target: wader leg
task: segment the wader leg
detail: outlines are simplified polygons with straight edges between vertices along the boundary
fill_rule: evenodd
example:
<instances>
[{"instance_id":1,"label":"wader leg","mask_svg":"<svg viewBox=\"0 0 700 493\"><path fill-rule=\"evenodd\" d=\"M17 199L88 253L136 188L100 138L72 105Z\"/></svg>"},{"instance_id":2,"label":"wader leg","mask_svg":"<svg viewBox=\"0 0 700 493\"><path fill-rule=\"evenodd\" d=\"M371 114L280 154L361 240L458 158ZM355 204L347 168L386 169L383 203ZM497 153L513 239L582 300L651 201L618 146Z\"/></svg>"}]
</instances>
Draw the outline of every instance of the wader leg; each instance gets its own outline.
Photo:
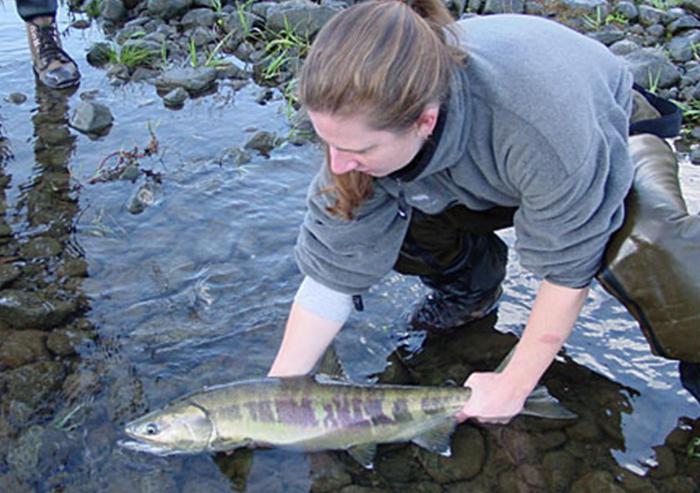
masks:
<instances>
[{"instance_id":1,"label":"wader leg","mask_svg":"<svg viewBox=\"0 0 700 493\"><path fill-rule=\"evenodd\" d=\"M462 206L455 206L438 215L428 215L414 210L413 218L394 269L404 274L418 275L423 283L432 290L414 309L409 322L412 327L439 330L462 325L485 316L493 310L502 292L500 285L505 276L507 257L507 247L492 231L512 225L513 208L499 208L481 212L471 211Z\"/></svg>"},{"instance_id":2,"label":"wader leg","mask_svg":"<svg viewBox=\"0 0 700 493\"><path fill-rule=\"evenodd\" d=\"M16 5L19 16L26 22L30 21L35 17L55 17L57 9L57 4L56 0L16 0Z\"/></svg>"}]
</instances>

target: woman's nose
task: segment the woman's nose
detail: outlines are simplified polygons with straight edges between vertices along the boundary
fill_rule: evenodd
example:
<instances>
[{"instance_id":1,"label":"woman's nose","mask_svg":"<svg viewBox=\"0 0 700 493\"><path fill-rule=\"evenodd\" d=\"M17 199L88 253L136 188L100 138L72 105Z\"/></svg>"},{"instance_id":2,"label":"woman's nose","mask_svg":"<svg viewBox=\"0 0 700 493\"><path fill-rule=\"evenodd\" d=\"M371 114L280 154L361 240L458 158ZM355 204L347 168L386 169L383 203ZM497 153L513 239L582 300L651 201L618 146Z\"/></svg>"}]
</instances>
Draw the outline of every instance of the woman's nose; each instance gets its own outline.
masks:
<instances>
[{"instance_id":1,"label":"woman's nose","mask_svg":"<svg viewBox=\"0 0 700 493\"><path fill-rule=\"evenodd\" d=\"M339 175L354 170L358 165L357 161L350 155L331 147L329 148L330 160L330 165L332 172Z\"/></svg>"}]
</instances>

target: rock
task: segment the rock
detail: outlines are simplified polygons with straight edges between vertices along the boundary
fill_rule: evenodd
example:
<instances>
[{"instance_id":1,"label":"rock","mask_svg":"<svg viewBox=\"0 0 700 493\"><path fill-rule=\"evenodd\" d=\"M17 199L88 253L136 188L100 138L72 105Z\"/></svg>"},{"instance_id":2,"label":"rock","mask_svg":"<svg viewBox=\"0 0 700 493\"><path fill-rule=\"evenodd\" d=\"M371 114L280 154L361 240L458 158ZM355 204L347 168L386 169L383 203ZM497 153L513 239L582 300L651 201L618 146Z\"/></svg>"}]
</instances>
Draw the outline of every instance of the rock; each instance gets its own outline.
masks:
<instances>
[{"instance_id":1,"label":"rock","mask_svg":"<svg viewBox=\"0 0 700 493\"><path fill-rule=\"evenodd\" d=\"M76 300L48 300L36 293L7 289L0 292L0 318L8 323L10 328L21 329L35 329L39 330L48 329L59 324L65 320L79 308Z\"/></svg>"},{"instance_id":2,"label":"rock","mask_svg":"<svg viewBox=\"0 0 700 493\"><path fill-rule=\"evenodd\" d=\"M12 92L14 93L10 93L5 100L13 104L20 105L27 101L27 97L25 94L17 92Z\"/></svg>"},{"instance_id":3,"label":"rock","mask_svg":"<svg viewBox=\"0 0 700 493\"><path fill-rule=\"evenodd\" d=\"M131 75L130 80L134 82L152 81L160 76L160 71L154 69L150 69L145 67L137 67Z\"/></svg>"},{"instance_id":4,"label":"rock","mask_svg":"<svg viewBox=\"0 0 700 493\"><path fill-rule=\"evenodd\" d=\"M671 449L666 446L656 446L651 448L653 448L656 456L655 460L656 464L650 470L649 476L656 479L666 479L676 474L676 462L675 457Z\"/></svg>"},{"instance_id":5,"label":"rock","mask_svg":"<svg viewBox=\"0 0 700 493\"><path fill-rule=\"evenodd\" d=\"M265 131L259 131L250 137L244 146L245 149L250 149L258 151L261 154L267 157L278 143L277 137L274 133Z\"/></svg>"},{"instance_id":6,"label":"rock","mask_svg":"<svg viewBox=\"0 0 700 493\"><path fill-rule=\"evenodd\" d=\"M267 20L266 27L274 32L281 32L289 25L297 35L307 37L313 37L330 18L338 12L338 9L325 6L320 6L308 0L290 0L270 7L267 12Z\"/></svg>"},{"instance_id":7,"label":"rock","mask_svg":"<svg viewBox=\"0 0 700 493\"><path fill-rule=\"evenodd\" d=\"M82 30L90 28L91 22L89 19L76 19L70 23L70 27L76 29Z\"/></svg>"},{"instance_id":8,"label":"rock","mask_svg":"<svg viewBox=\"0 0 700 493\"><path fill-rule=\"evenodd\" d=\"M378 474L392 484L399 483L413 483L430 479L415 460L413 447L400 447L389 450L377 457L375 463L375 467Z\"/></svg>"},{"instance_id":9,"label":"rock","mask_svg":"<svg viewBox=\"0 0 700 493\"><path fill-rule=\"evenodd\" d=\"M574 483L571 489L571 493L625 493L624 489L617 485L614 478L610 472L600 470L598 471L594 471L584 476Z\"/></svg>"},{"instance_id":10,"label":"rock","mask_svg":"<svg viewBox=\"0 0 700 493\"><path fill-rule=\"evenodd\" d=\"M153 16L168 20L181 15L187 11L192 4L192 0L147 0L147 4L146 4L148 13Z\"/></svg>"},{"instance_id":11,"label":"rock","mask_svg":"<svg viewBox=\"0 0 700 493\"><path fill-rule=\"evenodd\" d=\"M97 67L101 67L109 63L114 55L114 49L110 43L106 42L97 42L90 47L86 56L88 63L93 66Z\"/></svg>"},{"instance_id":12,"label":"rock","mask_svg":"<svg viewBox=\"0 0 700 493\"><path fill-rule=\"evenodd\" d=\"M191 29L197 27L212 28L216 22L217 16L213 11L207 8L197 8L187 12L181 19L180 24L186 29Z\"/></svg>"},{"instance_id":13,"label":"rock","mask_svg":"<svg viewBox=\"0 0 700 493\"><path fill-rule=\"evenodd\" d=\"M417 457L429 475L438 482L445 483L468 480L479 474L482 470L486 457L486 449L484 439L477 428L467 425L463 425L458 427L452 438L452 456L448 458L439 455L422 449L417 449Z\"/></svg>"},{"instance_id":14,"label":"rock","mask_svg":"<svg viewBox=\"0 0 700 493\"><path fill-rule=\"evenodd\" d=\"M636 83L647 89L662 88L668 88L680 81L680 70L670 62L663 51L655 48L643 48L624 56L624 58L633 74Z\"/></svg>"},{"instance_id":15,"label":"rock","mask_svg":"<svg viewBox=\"0 0 700 493\"><path fill-rule=\"evenodd\" d=\"M48 359L50 355L46 347L47 332L35 330L24 330L22 331L10 331L4 335L4 340L0 345L0 366L12 369L44 359Z\"/></svg>"},{"instance_id":16,"label":"rock","mask_svg":"<svg viewBox=\"0 0 700 493\"><path fill-rule=\"evenodd\" d=\"M565 451L554 451L546 454L542 461L543 466L545 470L545 476L549 485L549 491L568 491L572 481L576 476L579 467L576 460L572 455Z\"/></svg>"},{"instance_id":17,"label":"rock","mask_svg":"<svg viewBox=\"0 0 700 493\"><path fill-rule=\"evenodd\" d=\"M318 453L309 455L308 459L311 466L310 471L310 478L312 482L311 493L333 493L352 483L352 477L345 469L344 465L329 454Z\"/></svg>"},{"instance_id":18,"label":"rock","mask_svg":"<svg viewBox=\"0 0 700 493\"><path fill-rule=\"evenodd\" d=\"M624 490L631 493L657 493L657 490L648 478L639 476L626 469L619 467L612 471L616 479Z\"/></svg>"},{"instance_id":19,"label":"rock","mask_svg":"<svg viewBox=\"0 0 700 493\"><path fill-rule=\"evenodd\" d=\"M674 34L680 31L691 29L700 28L700 21L695 16L689 15L683 15L683 16L672 22L668 25L668 29L670 33Z\"/></svg>"},{"instance_id":20,"label":"rock","mask_svg":"<svg viewBox=\"0 0 700 493\"><path fill-rule=\"evenodd\" d=\"M588 36L608 46L609 46L624 39L626 35L624 31L612 25L608 25L601 30L589 33L586 35Z\"/></svg>"},{"instance_id":21,"label":"rock","mask_svg":"<svg viewBox=\"0 0 700 493\"><path fill-rule=\"evenodd\" d=\"M524 0L485 0L483 10L483 14L487 15L490 14L517 13L525 13L525 4Z\"/></svg>"},{"instance_id":22,"label":"rock","mask_svg":"<svg viewBox=\"0 0 700 493\"><path fill-rule=\"evenodd\" d=\"M187 91L181 87L177 87L163 96L163 101L166 106L172 108L178 108L182 106L189 96Z\"/></svg>"},{"instance_id":23,"label":"rock","mask_svg":"<svg viewBox=\"0 0 700 493\"><path fill-rule=\"evenodd\" d=\"M13 265L9 264L0 264L0 288L3 288L4 286L9 284L13 281L18 278L21 272L19 268Z\"/></svg>"},{"instance_id":24,"label":"rock","mask_svg":"<svg viewBox=\"0 0 700 493\"><path fill-rule=\"evenodd\" d=\"M189 67L183 68L176 68L166 71L156 82L159 91L168 92L175 88L180 87L184 88L190 95L194 95L202 93L211 88L214 84L216 80L216 70L212 68L206 67L195 68Z\"/></svg>"},{"instance_id":25,"label":"rock","mask_svg":"<svg viewBox=\"0 0 700 493\"><path fill-rule=\"evenodd\" d=\"M148 180L138 186L132 194L127 203L127 210L132 214L140 214L148 207L152 205L156 202L156 196L157 186L153 180Z\"/></svg>"},{"instance_id":26,"label":"rock","mask_svg":"<svg viewBox=\"0 0 700 493\"><path fill-rule=\"evenodd\" d=\"M37 425L34 425L22 433L8 451L7 462L13 472L17 477L27 480L31 479L35 474L39 459L39 452L42 442L43 428Z\"/></svg>"},{"instance_id":27,"label":"rock","mask_svg":"<svg viewBox=\"0 0 700 493\"><path fill-rule=\"evenodd\" d=\"M93 134L101 133L112 126L114 119L109 108L101 104L93 102L81 101L69 121L70 126L84 133Z\"/></svg>"},{"instance_id":28,"label":"rock","mask_svg":"<svg viewBox=\"0 0 700 493\"><path fill-rule=\"evenodd\" d=\"M685 9L696 14L696 15L700 15L700 0L683 0L681 7Z\"/></svg>"},{"instance_id":29,"label":"rock","mask_svg":"<svg viewBox=\"0 0 700 493\"><path fill-rule=\"evenodd\" d=\"M598 427L595 422L589 419L578 419L580 420L566 430L567 435L574 441L591 442L600 439L600 432Z\"/></svg>"},{"instance_id":30,"label":"rock","mask_svg":"<svg viewBox=\"0 0 700 493\"><path fill-rule=\"evenodd\" d=\"M121 0L100 0L99 6L100 10L100 17L105 20L116 23L122 21L127 15L127 10Z\"/></svg>"},{"instance_id":31,"label":"rock","mask_svg":"<svg viewBox=\"0 0 700 493\"><path fill-rule=\"evenodd\" d=\"M239 67L232 63L228 63L224 62L216 67L217 77L219 79L228 79L245 80L252 76L250 72L244 69Z\"/></svg>"},{"instance_id":32,"label":"rock","mask_svg":"<svg viewBox=\"0 0 700 493\"><path fill-rule=\"evenodd\" d=\"M233 166L237 167L248 163L252 160L252 156L247 152L240 148L227 148L224 152L219 162L221 166Z\"/></svg>"},{"instance_id":33,"label":"rock","mask_svg":"<svg viewBox=\"0 0 700 493\"><path fill-rule=\"evenodd\" d=\"M683 35L673 37L666 47L670 55L671 59L677 62L687 62L693 60L695 53L700 42L700 30L694 30Z\"/></svg>"},{"instance_id":34,"label":"rock","mask_svg":"<svg viewBox=\"0 0 700 493\"><path fill-rule=\"evenodd\" d=\"M689 158L692 164L696 165L700 165L700 148L694 148L696 149L692 149Z\"/></svg>"},{"instance_id":35,"label":"rock","mask_svg":"<svg viewBox=\"0 0 700 493\"><path fill-rule=\"evenodd\" d=\"M54 238L41 236L39 237L33 238L26 243L21 245L20 250L23 257L27 259L37 259L54 257L59 255L63 250L62 245L56 240Z\"/></svg>"},{"instance_id":36,"label":"rock","mask_svg":"<svg viewBox=\"0 0 700 493\"><path fill-rule=\"evenodd\" d=\"M639 17L639 23L644 26L649 26L661 23L665 13L661 10L647 5L639 5L638 9Z\"/></svg>"},{"instance_id":37,"label":"rock","mask_svg":"<svg viewBox=\"0 0 700 493\"><path fill-rule=\"evenodd\" d=\"M547 491L547 483L541 467L533 464L521 464L516 470L516 476L521 484L527 485L527 488L519 487L518 491Z\"/></svg>"},{"instance_id":38,"label":"rock","mask_svg":"<svg viewBox=\"0 0 700 493\"><path fill-rule=\"evenodd\" d=\"M634 22L638 19L639 13L637 6L633 3L629 1L621 1L616 4L614 8L614 12L621 15L625 18L629 20L630 22Z\"/></svg>"},{"instance_id":39,"label":"rock","mask_svg":"<svg viewBox=\"0 0 700 493\"><path fill-rule=\"evenodd\" d=\"M508 427L503 427L494 432L496 439L500 446L499 448L506 454L512 464L535 463L539 462L537 455L537 448L533 436L529 433Z\"/></svg>"},{"instance_id":40,"label":"rock","mask_svg":"<svg viewBox=\"0 0 700 493\"><path fill-rule=\"evenodd\" d=\"M16 401L29 407L30 413L39 412L48 406L52 406L50 395L60 388L64 377L63 365L59 362L53 361L40 361L22 366L16 369L6 371L2 373L2 379L5 383L7 391L3 396L12 401Z\"/></svg>"},{"instance_id":41,"label":"rock","mask_svg":"<svg viewBox=\"0 0 700 493\"><path fill-rule=\"evenodd\" d=\"M664 485L667 489L666 491L677 493L696 493L698 490L698 486L696 482L691 477L685 476L675 476L664 480Z\"/></svg>"},{"instance_id":42,"label":"rock","mask_svg":"<svg viewBox=\"0 0 700 493\"><path fill-rule=\"evenodd\" d=\"M65 357L74 355L77 351L77 349L84 339L81 335L69 330L55 330L50 332L46 341L46 346L51 353L60 357Z\"/></svg>"},{"instance_id":43,"label":"rock","mask_svg":"<svg viewBox=\"0 0 700 493\"><path fill-rule=\"evenodd\" d=\"M608 14L610 10L609 6L606 0L562 0L559 4L567 10L580 16L589 16L595 19L599 16L605 18Z\"/></svg>"}]
</instances>

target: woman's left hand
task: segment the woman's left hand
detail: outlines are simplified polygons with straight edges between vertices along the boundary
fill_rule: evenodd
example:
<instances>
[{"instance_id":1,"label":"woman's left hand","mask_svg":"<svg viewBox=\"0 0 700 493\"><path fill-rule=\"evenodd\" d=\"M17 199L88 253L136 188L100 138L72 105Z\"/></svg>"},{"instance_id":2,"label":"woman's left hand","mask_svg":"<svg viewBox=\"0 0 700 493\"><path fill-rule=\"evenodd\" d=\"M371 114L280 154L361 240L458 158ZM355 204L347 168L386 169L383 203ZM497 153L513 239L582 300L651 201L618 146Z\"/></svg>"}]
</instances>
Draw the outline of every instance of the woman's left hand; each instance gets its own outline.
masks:
<instances>
[{"instance_id":1,"label":"woman's left hand","mask_svg":"<svg viewBox=\"0 0 700 493\"><path fill-rule=\"evenodd\" d=\"M484 373L477 372L471 374L464 385L472 390L471 396L460 412L456 416L459 421L463 421L472 418L481 422L505 424L522 411L525 400L530 393L514 387L512 379L505 377L503 373L488 372Z\"/></svg>"}]
</instances>

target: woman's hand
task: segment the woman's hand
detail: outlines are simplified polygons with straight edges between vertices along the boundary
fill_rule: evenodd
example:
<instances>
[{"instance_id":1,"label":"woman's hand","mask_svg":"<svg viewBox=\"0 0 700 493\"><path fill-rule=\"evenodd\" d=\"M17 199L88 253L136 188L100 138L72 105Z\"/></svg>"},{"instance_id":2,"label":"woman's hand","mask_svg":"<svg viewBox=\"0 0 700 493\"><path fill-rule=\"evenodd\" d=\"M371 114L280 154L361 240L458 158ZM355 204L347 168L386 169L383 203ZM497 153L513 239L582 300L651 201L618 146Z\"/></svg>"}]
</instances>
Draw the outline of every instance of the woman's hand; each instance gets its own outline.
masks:
<instances>
[{"instance_id":1,"label":"woman's hand","mask_svg":"<svg viewBox=\"0 0 700 493\"><path fill-rule=\"evenodd\" d=\"M514 386L512 379L508 379L504 374L491 372L483 373L476 372L471 374L464 385L472 390L470 398L456 417L460 421L472 418L481 422L505 424L522 411L524 403L530 392L526 389L520 389Z\"/></svg>"}]
</instances>

